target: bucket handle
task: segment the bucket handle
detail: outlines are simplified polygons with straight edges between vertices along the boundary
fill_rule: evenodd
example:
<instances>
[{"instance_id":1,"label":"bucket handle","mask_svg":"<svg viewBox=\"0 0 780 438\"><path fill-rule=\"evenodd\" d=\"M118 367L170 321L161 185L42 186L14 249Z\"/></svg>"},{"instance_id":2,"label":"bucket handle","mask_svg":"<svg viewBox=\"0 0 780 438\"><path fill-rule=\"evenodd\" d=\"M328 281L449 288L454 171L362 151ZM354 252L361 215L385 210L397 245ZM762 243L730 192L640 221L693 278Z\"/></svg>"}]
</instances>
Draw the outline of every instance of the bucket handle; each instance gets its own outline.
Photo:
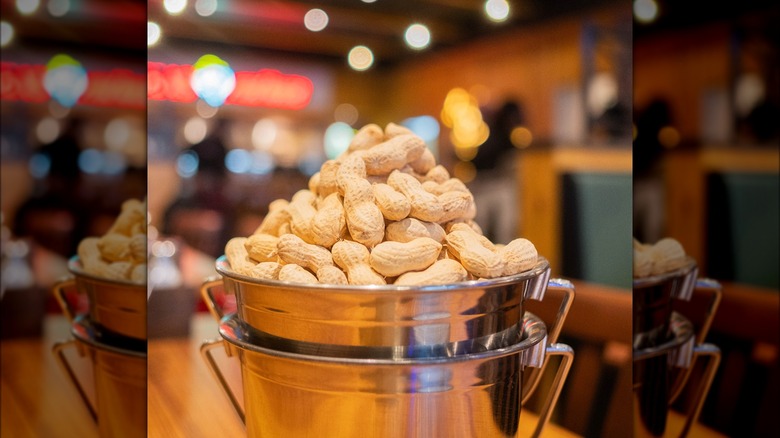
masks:
<instances>
[{"instance_id":1,"label":"bucket handle","mask_svg":"<svg viewBox=\"0 0 780 438\"><path fill-rule=\"evenodd\" d=\"M551 344L546 347L546 352L545 365L551 356L561 356L561 361L558 366L550 391L542 407L536 427L532 436L534 438L539 437L543 429L549 421L559 398L562 389L571 367L574 356L574 351L569 345L557 343L559 344Z\"/></svg>"},{"instance_id":2,"label":"bucket handle","mask_svg":"<svg viewBox=\"0 0 780 438\"><path fill-rule=\"evenodd\" d=\"M201 354L207 366L214 376L222 388L242 423L246 424L245 413L234 392L231 388L211 353L211 350L224 344L224 340L211 340L203 343L200 348Z\"/></svg>"},{"instance_id":3,"label":"bucket handle","mask_svg":"<svg viewBox=\"0 0 780 438\"><path fill-rule=\"evenodd\" d=\"M222 279L218 277L210 277L204 281L200 288L202 297L210 312L219 323L225 314L217 303L213 290L218 286L224 288L224 284Z\"/></svg>"},{"instance_id":4,"label":"bucket handle","mask_svg":"<svg viewBox=\"0 0 780 438\"><path fill-rule=\"evenodd\" d=\"M548 282L548 290L555 290L562 291L564 294L558 309L558 312L555 320L549 329L547 335L547 340L551 345L556 343L572 304L575 294L575 287L570 281L563 279L550 279ZM523 389L522 404L525 404L534 392L540 381L541 374L543 374L548 362L546 358L540 368L533 368L528 371L525 376L526 382Z\"/></svg>"},{"instance_id":5,"label":"bucket handle","mask_svg":"<svg viewBox=\"0 0 780 438\"><path fill-rule=\"evenodd\" d=\"M84 404L87 408L93 420L97 423L98 419L97 413L95 408L87 396L87 395L64 354L64 349L71 347L78 347L75 340L70 340L63 342L56 342L52 348L52 352L58 364L65 373L77 391Z\"/></svg>"},{"instance_id":6,"label":"bucket handle","mask_svg":"<svg viewBox=\"0 0 780 438\"><path fill-rule=\"evenodd\" d=\"M707 359L707 363L705 367L702 379L697 388L694 397L693 407L688 414L683 428L679 436L683 437L687 436L690 431L691 426L697 421L716 374L721 358L721 350L715 345L707 343L695 345L692 355L692 361L696 360L699 356ZM673 404L681 392L683 384L677 392L670 398L669 405ZM693 368L693 361L689 370ZM689 373L691 372L686 373L686 380Z\"/></svg>"},{"instance_id":7,"label":"bucket handle","mask_svg":"<svg viewBox=\"0 0 780 438\"><path fill-rule=\"evenodd\" d=\"M53 286L53 292L55 297L61 308L63 313L72 324L77 313L77 309L73 308L67 298L66 291L72 289L76 288L76 284L75 277L66 277Z\"/></svg>"}]
</instances>

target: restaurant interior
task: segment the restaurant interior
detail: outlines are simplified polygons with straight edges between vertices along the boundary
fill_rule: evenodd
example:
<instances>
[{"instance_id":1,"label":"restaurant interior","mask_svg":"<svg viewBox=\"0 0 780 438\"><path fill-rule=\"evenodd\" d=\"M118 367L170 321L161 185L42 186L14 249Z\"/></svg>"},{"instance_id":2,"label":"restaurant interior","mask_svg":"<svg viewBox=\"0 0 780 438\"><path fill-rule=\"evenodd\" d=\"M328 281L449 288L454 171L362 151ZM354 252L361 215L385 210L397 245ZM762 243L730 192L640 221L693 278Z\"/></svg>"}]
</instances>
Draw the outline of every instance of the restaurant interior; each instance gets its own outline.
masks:
<instances>
[{"instance_id":1,"label":"restaurant interior","mask_svg":"<svg viewBox=\"0 0 780 438\"><path fill-rule=\"evenodd\" d=\"M660 0L493 1L473 0L361 0L256 2L248 0L2 1L2 296L2 436L98 436L98 429L49 353L52 343L69 337L69 324L51 288L70 272L68 263L84 238L106 234L127 199L145 200L147 207L147 436L244 436L247 431L200 356L200 343L220 336L200 286L218 276L215 265L230 238L251 235L269 213L269 204L304 189L323 163L343 153L358 129L370 123L403 125L422 138L439 163L473 192L479 226L491 241L503 244L522 236L549 262L552 278L570 280L577 293L558 339L577 353L544 436L626 437L636 433L632 372L632 239L650 243L674 237L697 263L699 277L715 280L723 294L705 340L720 349L720 366L690 436L773 436L779 431L774 416L780 406L778 204L780 92L776 25L780 16L773 2L758 1L694 11ZM553 367L547 367L535 394L523 405L519 436L528 436L554 382ZM666 435L679 435L696 397L691 388L669 406ZM550 324L557 319L562 296L551 289L543 301L529 301L526 308ZM63 88L45 79L63 64L78 72L85 88L73 96L72 76ZM218 358L229 385L242 395L239 361L222 353ZM94 397L88 360L72 355L89 397ZM703 381L703 364L694 362L691 382Z\"/></svg>"}]
</instances>

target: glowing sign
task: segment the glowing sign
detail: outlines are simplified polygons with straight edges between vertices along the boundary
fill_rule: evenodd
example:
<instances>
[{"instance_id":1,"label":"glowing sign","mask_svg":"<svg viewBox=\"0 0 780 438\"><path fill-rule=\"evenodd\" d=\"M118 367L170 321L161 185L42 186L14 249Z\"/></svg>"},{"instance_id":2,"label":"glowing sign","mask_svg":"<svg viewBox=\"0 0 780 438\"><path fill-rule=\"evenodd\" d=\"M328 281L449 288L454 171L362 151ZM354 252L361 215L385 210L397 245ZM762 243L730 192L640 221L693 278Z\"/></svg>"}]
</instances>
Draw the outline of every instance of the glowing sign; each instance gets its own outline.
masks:
<instances>
[{"instance_id":1,"label":"glowing sign","mask_svg":"<svg viewBox=\"0 0 780 438\"><path fill-rule=\"evenodd\" d=\"M263 69L256 71L241 71L235 72L235 89L226 99L224 103L229 105L256 106L296 110L304 109L310 103L313 93L314 86L311 80L305 76L286 74L270 69ZM161 100L177 102L195 102L198 98L190 85L190 79L193 73L193 65L178 65L148 62L148 99L153 100Z\"/></svg>"}]
</instances>

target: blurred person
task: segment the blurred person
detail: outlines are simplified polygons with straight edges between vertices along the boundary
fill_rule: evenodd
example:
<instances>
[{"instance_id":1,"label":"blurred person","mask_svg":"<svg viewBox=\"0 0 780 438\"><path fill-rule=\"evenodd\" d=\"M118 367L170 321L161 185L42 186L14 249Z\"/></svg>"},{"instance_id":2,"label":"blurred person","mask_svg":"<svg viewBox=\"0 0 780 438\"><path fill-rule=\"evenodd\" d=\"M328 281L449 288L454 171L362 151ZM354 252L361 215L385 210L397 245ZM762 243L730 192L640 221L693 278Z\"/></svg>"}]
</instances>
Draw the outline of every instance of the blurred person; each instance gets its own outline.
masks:
<instances>
[{"instance_id":1,"label":"blurred person","mask_svg":"<svg viewBox=\"0 0 780 438\"><path fill-rule=\"evenodd\" d=\"M513 100L506 100L493 116L489 124L490 133L488 138L478 149L477 154L472 161L477 173L475 178L469 185L478 208L475 220L482 228L485 236L495 243L507 243L516 237L518 224L519 208L516 186L516 150L511 140L511 133L514 128L523 124L525 119L521 104Z\"/></svg>"}]
</instances>

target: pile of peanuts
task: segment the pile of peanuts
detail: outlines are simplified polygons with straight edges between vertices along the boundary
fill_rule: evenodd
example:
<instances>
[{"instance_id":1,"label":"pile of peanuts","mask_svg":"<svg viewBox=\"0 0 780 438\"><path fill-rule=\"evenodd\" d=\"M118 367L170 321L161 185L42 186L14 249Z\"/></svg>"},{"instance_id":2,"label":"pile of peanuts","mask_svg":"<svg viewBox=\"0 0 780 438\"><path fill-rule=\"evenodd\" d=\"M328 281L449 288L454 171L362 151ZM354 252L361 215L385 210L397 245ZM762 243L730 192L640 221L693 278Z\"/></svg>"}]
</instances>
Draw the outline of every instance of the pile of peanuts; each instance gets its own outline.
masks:
<instances>
[{"instance_id":1,"label":"pile of peanuts","mask_svg":"<svg viewBox=\"0 0 780 438\"><path fill-rule=\"evenodd\" d=\"M145 202L133 199L123 202L120 213L106 234L101 237L87 237L80 242L77 252L85 272L95 276L111 280L128 281L134 283L145 284L147 274L147 236L146 231L147 219Z\"/></svg>"},{"instance_id":2,"label":"pile of peanuts","mask_svg":"<svg viewBox=\"0 0 780 438\"><path fill-rule=\"evenodd\" d=\"M360 285L423 285L448 284L477 279L487 279L516 274L530 269L537 264L537 250L529 240L520 237L505 245L496 245L486 238L474 220L476 208L473 196L463 182L450 176L445 168L438 164L423 140L405 127L391 123L383 129L375 124L369 124L358 130L346 151L336 159L326 161L309 180L308 188L296 192L290 201L279 199L269 204L269 212L251 237L234 237L226 245L225 252L232 271L252 277L307 284Z\"/></svg>"},{"instance_id":3,"label":"pile of peanuts","mask_svg":"<svg viewBox=\"0 0 780 438\"><path fill-rule=\"evenodd\" d=\"M636 279L653 275L658 275L680 269L688 263L685 251L680 243L676 240L672 238L664 238L653 244L644 244L634 239L633 242L633 274Z\"/></svg>"}]
</instances>

